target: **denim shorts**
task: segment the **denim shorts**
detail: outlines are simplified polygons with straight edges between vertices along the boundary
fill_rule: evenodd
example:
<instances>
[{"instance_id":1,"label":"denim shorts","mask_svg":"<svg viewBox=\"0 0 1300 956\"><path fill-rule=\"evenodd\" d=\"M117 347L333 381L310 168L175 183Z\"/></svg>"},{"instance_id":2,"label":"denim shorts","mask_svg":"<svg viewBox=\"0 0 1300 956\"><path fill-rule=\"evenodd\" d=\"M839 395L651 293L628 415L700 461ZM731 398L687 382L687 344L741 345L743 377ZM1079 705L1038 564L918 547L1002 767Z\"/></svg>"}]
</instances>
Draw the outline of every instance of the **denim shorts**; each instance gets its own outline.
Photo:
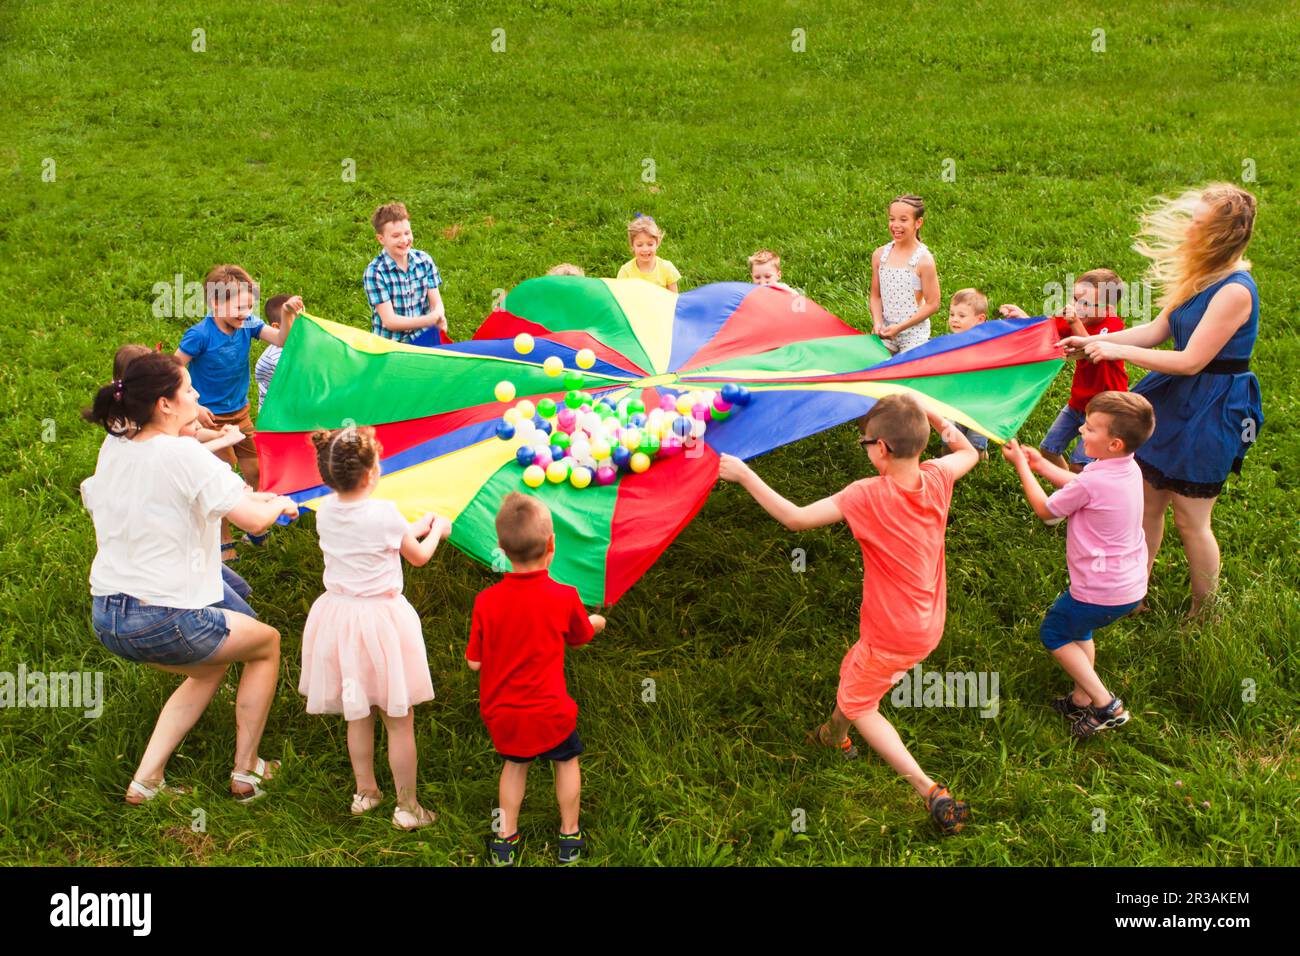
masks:
<instances>
[{"instance_id":1,"label":"denim shorts","mask_svg":"<svg viewBox=\"0 0 1300 956\"><path fill-rule=\"evenodd\" d=\"M92 620L96 636L109 651L133 662L182 666L200 663L212 656L226 640L229 630L224 612L219 605L196 609L179 609L143 603L128 594L92 597Z\"/></svg>"},{"instance_id":2,"label":"denim shorts","mask_svg":"<svg viewBox=\"0 0 1300 956\"><path fill-rule=\"evenodd\" d=\"M1092 640L1093 630L1106 626L1123 617L1140 605L1141 601L1112 606L1094 604L1078 601L1066 590L1057 599L1046 615L1040 627L1040 639L1046 648L1053 651L1071 642Z\"/></svg>"},{"instance_id":3,"label":"denim shorts","mask_svg":"<svg viewBox=\"0 0 1300 956\"><path fill-rule=\"evenodd\" d=\"M223 563L221 567L223 583L223 600L214 606L225 608L245 614L256 619L257 615L253 608L248 604L247 599L251 593L251 586L238 574Z\"/></svg>"},{"instance_id":4,"label":"denim shorts","mask_svg":"<svg viewBox=\"0 0 1300 956\"><path fill-rule=\"evenodd\" d=\"M534 760L547 760L555 762L565 762L578 756L585 751L576 729L565 740L551 749L531 757L524 757L500 754L505 760L516 763L528 763Z\"/></svg>"},{"instance_id":5,"label":"denim shorts","mask_svg":"<svg viewBox=\"0 0 1300 956\"><path fill-rule=\"evenodd\" d=\"M1084 454L1079 428L1083 425L1086 416L1067 404L1061 411L1041 443L1039 451L1063 456L1073 439L1079 439L1070 458L1074 464L1088 464L1094 460Z\"/></svg>"}]
</instances>

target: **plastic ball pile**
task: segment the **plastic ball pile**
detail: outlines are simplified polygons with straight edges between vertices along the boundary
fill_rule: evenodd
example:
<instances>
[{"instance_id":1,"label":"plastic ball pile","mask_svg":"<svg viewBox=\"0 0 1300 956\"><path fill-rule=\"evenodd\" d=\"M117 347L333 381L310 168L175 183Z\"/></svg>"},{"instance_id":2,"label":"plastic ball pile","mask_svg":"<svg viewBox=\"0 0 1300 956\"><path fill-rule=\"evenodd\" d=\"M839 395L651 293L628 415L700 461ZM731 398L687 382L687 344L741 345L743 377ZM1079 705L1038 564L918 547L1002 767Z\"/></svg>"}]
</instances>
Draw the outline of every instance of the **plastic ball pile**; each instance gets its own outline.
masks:
<instances>
[{"instance_id":1,"label":"plastic ball pile","mask_svg":"<svg viewBox=\"0 0 1300 956\"><path fill-rule=\"evenodd\" d=\"M746 388L728 383L720 391L692 390L675 395L663 393L657 406L648 409L638 393L619 398L597 396L583 390L584 377L580 371L565 368L557 356L542 363L547 375L562 377L565 391L562 399L521 400L506 410L495 429L499 439L518 443L515 454L525 484L531 488L567 482L576 489L614 484L622 473L644 473L662 458L672 457L705 436L710 423L724 421L751 400ZM496 386L495 395L515 396L514 384L504 380ZM596 361L587 349L577 354L577 363L587 368Z\"/></svg>"}]
</instances>

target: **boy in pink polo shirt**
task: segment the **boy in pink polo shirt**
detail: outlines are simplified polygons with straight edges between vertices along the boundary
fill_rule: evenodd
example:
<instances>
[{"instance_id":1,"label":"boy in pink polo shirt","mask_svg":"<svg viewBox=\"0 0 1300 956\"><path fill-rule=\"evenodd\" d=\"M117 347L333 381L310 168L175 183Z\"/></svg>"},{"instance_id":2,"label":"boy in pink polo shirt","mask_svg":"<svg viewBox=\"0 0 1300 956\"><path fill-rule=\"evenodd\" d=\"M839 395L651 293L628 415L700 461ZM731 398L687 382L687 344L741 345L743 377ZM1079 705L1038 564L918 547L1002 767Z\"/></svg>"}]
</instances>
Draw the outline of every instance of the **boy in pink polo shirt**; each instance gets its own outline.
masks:
<instances>
[{"instance_id":1,"label":"boy in pink polo shirt","mask_svg":"<svg viewBox=\"0 0 1300 956\"><path fill-rule=\"evenodd\" d=\"M1151 404L1142 396L1133 392L1104 391L1087 403L1085 420L1079 429L1084 453L1093 460L1077 474L1048 461L1038 450L1010 441L1003 447L1004 456L1015 465L1031 507L1049 525L1068 518L1066 554L1071 587L1059 596L1040 626L1040 639L1075 682L1072 692L1051 702L1053 709L1072 721L1072 735L1083 738L1123 725L1131 718L1121 699L1112 695L1097 676L1092 632L1134 611L1147 593L1147 546L1143 530L1143 479L1132 454L1151 436L1156 422ZM1059 489L1048 497L1034 476L1041 475Z\"/></svg>"}]
</instances>

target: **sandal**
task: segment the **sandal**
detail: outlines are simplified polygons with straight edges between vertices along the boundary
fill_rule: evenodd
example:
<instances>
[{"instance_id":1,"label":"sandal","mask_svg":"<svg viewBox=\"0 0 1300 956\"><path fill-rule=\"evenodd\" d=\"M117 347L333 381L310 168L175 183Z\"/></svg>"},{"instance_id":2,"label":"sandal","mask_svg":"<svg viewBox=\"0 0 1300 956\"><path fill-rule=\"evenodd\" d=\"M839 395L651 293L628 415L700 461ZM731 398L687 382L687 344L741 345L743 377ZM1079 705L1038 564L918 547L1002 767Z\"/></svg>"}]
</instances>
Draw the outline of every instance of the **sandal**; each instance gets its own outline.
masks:
<instances>
[{"instance_id":1,"label":"sandal","mask_svg":"<svg viewBox=\"0 0 1300 956\"><path fill-rule=\"evenodd\" d=\"M503 837L493 836L488 838L487 847L490 860L495 867L512 867L516 865L516 860L520 845L520 834L518 830L511 837Z\"/></svg>"},{"instance_id":2,"label":"sandal","mask_svg":"<svg viewBox=\"0 0 1300 956\"><path fill-rule=\"evenodd\" d=\"M354 815L361 815L371 810L380 805L383 796L382 792L377 791L373 794L354 793L350 811Z\"/></svg>"},{"instance_id":3,"label":"sandal","mask_svg":"<svg viewBox=\"0 0 1300 956\"><path fill-rule=\"evenodd\" d=\"M414 812L399 807L395 809L392 821L394 827L408 832L431 825L436 821L437 815L417 804Z\"/></svg>"},{"instance_id":4,"label":"sandal","mask_svg":"<svg viewBox=\"0 0 1300 956\"><path fill-rule=\"evenodd\" d=\"M964 828L970 817L970 809L967 803L955 800L946 786L936 783L931 788L926 798L927 808L931 818L945 835L957 834Z\"/></svg>"},{"instance_id":5,"label":"sandal","mask_svg":"<svg viewBox=\"0 0 1300 956\"><path fill-rule=\"evenodd\" d=\"M1123 701L1117 697L1113 697L1112 702L1102 709L1092 705L1086 707L1072 725L1071 733L1075 738L1084 739L1089 738L1100 732L1122 726L1131 719L1131 715L1124 707Z\"/></svg>"},{"instance_id":6,"label":"sandal","mask_svg":"<svg viewBox=\"0 0 1300 956\"><path fill-rule=\"evenodd\" d=\"M220 560L227 564L236 562L240 559L236 549L235 541L222 542Z\"/></svg>"},{"instance_id":7,"label":"sandal","mask_svg":"<svg viewBox=\"0 0 1300 956\"><path fill-rule=\"evenodd\" d=\"M133 778L129 785L123 801L130 805L138 806L150 801L162 794L173 796L186 795L191 792L189 788L178 786L169 786L163 778L156 787L151 787ZM133 795L138 799L132 799Z\"/></svg>"},{"instance_id":8,"label":"sandal","mask_svg":"<svg viewBox=\"0 0 1300 956\"><path fill-rule=\"evenodd\" d=\"M576 833L570 834L560 833L558 839L557 858L560 865L568 865L577 862L582 856L586 848L586 841L580 829Z\"/></svg>"},{"instance_id":9,"label":"sandal","mask_svg":"<svg viewBox=\"0 0 1300 956\"><path fill-rule=\"evenodd\" d=\"M266 792L261 788L260 784L271 780L281 765L279 760L266 761L259 757L254 770L247 772L234 771L231 775L231 795L238 802L242 804L249 804L265 796ZM247 791L236 790L234 784L246 785L252 789Z\"/></svg>"},{"instance_id":10,"label":"sandal","mask_svg":"<svg viewBox=\"0 0 1300 956\"><path fill-rule=\"evenodd\" d=\"M842 741L837 743L831 739L831 733L829 724L825 723L810 733L808 739L810 743L819 746L838 749L845 760L855 760L861 755L847 733Z\"/></svg>"}]
</instances>

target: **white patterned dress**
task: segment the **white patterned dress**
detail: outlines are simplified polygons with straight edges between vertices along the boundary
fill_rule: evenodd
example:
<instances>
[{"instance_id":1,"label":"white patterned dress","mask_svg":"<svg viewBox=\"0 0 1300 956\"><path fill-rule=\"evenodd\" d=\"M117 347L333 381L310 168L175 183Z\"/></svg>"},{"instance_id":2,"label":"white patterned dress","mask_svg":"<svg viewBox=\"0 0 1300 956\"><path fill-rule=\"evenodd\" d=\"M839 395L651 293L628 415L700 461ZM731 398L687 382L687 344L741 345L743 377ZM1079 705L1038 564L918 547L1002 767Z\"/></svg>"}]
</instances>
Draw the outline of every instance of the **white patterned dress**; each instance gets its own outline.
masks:
<instances>
[{"instance_id":1,"label":"white patterned dress","mask_svg":"<svg viewBox=\"0 0 1300 956\"><path fill-rule=\"evenodd\" d=\"M882 304L882 321L885 326L897 325L911 318L918 309L917 294L922 288L921 278L916 270L922 255L928 252L926 245L921 242L903 267L886 267L894 244L892 240L882 248L879 270L880 291ZM930 339L930 320L928 319L903 331L891 339L882 337L883 344L893 353L904 352L923 344Z\"/></svg>"}]
</instances>

